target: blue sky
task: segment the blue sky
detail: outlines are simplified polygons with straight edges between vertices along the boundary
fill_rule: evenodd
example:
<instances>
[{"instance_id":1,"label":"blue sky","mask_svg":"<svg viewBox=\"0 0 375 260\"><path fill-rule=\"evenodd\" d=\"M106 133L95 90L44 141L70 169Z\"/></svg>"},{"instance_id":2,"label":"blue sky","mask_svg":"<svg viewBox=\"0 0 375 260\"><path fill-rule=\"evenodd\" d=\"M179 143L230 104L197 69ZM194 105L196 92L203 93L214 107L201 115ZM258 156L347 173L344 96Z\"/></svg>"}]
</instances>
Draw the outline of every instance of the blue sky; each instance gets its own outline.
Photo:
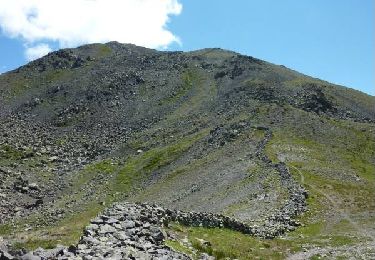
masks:
<instances>
[{"instance_id":1,"label":"blue sky","mask_svg":"<svg viewBox=\"0 0 375 260\"><path fill-rule=\"evenodd\" d=\"M70 41L63 37L47 35L26 39L24 34L17 32L17 28L10 32L5 26L0 14L0 25L2 29L0 36L0 71L3 72L14 68L27 62L25 55L25 48L39 44L48 44L48 48L71 47L85 42L114 40L130 42L150 47L163 48L170 50L191 50L210 47L219 47L232 50L266 60L276 64L282 64L297 71L335 83L357 89L375 96L375 20L374 16L375 0L256 0L179 0L168 0L172 5L166 7L161 5L153 7L156 12L144 14L143 19L133 23L129 20L125 21L118 30L126 30L126 23L136 27L146 19L151 22L140 27L137 31L145 35L136 35L132 38L127 38L114 30L105 38L83 38L78 42ZM142 8L149 9L145 6L136 10L143 13ZM132 30L125 34L130 37ZM107 21L109 17L103 17L103 21ZM183 5L180 10L176 4ZM158 29L152 24L159 24ZM152 27L154 31L147 30ZM164 20L160 20L163 14Z\"/></svg>"}]
</instances>

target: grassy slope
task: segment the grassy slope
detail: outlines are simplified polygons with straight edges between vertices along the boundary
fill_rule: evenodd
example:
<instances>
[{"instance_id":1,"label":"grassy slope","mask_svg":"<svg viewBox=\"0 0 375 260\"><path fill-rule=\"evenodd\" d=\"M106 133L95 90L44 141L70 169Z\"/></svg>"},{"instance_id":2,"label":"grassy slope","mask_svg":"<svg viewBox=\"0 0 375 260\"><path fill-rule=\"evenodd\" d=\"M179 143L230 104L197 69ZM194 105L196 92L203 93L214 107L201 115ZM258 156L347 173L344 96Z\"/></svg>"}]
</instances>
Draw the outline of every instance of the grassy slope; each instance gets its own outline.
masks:
<instances>
[{"instance_id":1,"label":"grassy slope","mask_svg":"<svg viewBox=\"0 0 375 260\"><path fill-rule=\"evenodd\" d=\"M285 129L280 129L268 148L268 152L276 160L281 157L287 162L297 180L309 190L310 197L308 201L310 211L299 217L305 226L288 235L287 239L303 241L304 243L324 246L345 243L356 243L374 238L374 231L370 229L374 224L375 202L375 168L373 163L375 138L370 125L329 119L323 123L336 130L329 133L324 131L319 138L312 138L301 135L301 132L296 132Z\"/></svg>"},{"instance_id":2,"label":"grassy slope","mask_svg":"<svg viewBox=\"0 0 375 260\"><path fill-rule=\"evenodd\" d=\"M51 226L47 225L43 227L43 215L37 213L32 215L25 219L21 219L12 225L6 225L0 226L0 235L4 235L13 240L18 241L15 246L34 249L40 246L49 248L59 244L69 245L77 241L81 235L84 227L88 224L90 220L100 212L107 205L123 199L127 196L141 187L142 182L148 178L152 172L159 168L167 165L178 158L192 146L192 145L208 133L203 131L181 139L177 142L161 147L156 147L133 157L108 159L90 164L73 176L73 185L65 192L66 194L55 203L53 207L60 208L64 208L73 200L82 201L81 207ZM103 174L108 175L105 182L101 183L95 183L95 192L87 200L86 193L93 188L90 183ZM35 227L31 230L24 231L29 226Z\"/></svg>"},{"instance_id":3,"label":"grassy slope","mask_svg":"<svg viewBox=\"0 0 375 260\"><path fill-rule=\"evenodd\" d=\"M375 169L373 164L375 139L371 125L325 118L324 123L326 127L335 128L334 132L321 132L319 137L311 137L307 129L301 130L304 126L288 127L282 126L274 132L274 136L267 148L267 152L274 161L284 160L290 168L293 175L309 192L308 204L309 210L298 218L303 226L283 237L271 240L265 240L254 238L229 230L194 227L172 226L171 231L177 233L181 238L186 237L198 252L205 252L220 258L228 257L242 259L283 259L289 255L307 248L317 247L337 247L345 245L360 244L366 241L370 241L374 238L375 210ZM186 246L176 241L172 241L167 243L172 247L186 252ZM202 247L196 238L209 241L212 246ZM343 131L346 135L337 135Z\"/></svg>"},{"instance_id":4,"label":"grassy slope","mask_svg":"<svg viewBox=\"0 0 375 260\"><path fill-rule=\"evenodd\" d=\"M182 238L187 237L197 252L205 252L220 258L229 257L243 259L283 259L289 254L316 246L323 247L334 247L355 244L371 240L374 234L371 228L374 224L375 203L373 199L375 195L375 170L373 162L375 138L372 126L369 124L312 116L300 110L286 108L287 112L282 122L274 126L274 135L266 150L269 156L275 161L285 161L296 179L309 191L308 205L309 211L299 217L302 227L284 237L272 240L264 240L247 236L234 231L222 229L210 229L198 227L186 227L175 225L170 229ZM188 247L182 243L173 240L166 243L179 251L194 255ZM197 238L209 241L211 246L203 247L197 242ZM256 116L256 121L267 123L267 118L262 118L261 113ZM302 126L291 121L302 119L298 117L304 118ZM264 114L270 113L273 108L265 108Z\"/></svg>"},{"instance_id":5,"label":"grassy slope","mask_svg":"<svg viewBox=\"0 0 375 260\"><path fill-rule=\"evenodd\" d=\"M286 161L295 177L309 190L309 211L299 218L304 226L282 238L273 240L263 240L250 237L230 230L178 227L173 232L188 236L196 250L209 253L219 257L229 256L244 259L258 256L262 258L282 259L291 252L296 252L313 245L324 246L336 246L368 240L362 230L374 224L373 214L375 210L374 200L374 167L370 160L373 156L373 146L375 139L369 125L328 119L323 122L328 127L334 127L337 133L344 131L350 143L340 138L332 139L333 133L324 132L318 137L310 135L309 131L300 131L299 127L290 128L289 123L279 126L267 148L267 152L274 161L281 160ZM167 165L178 158L197 141L208 133L201 132L166 146L151 149L132 158L101 161L88 166L76 175L72 191L80 190L97 176L104 173L110 176L108 183L96 188L99 192L110 187L110 192L96 200L86 201L81 210L60 221L52 227L44 227L23 233L26 224L31 224L38 221L38 216L33 216L14 227L6 226L1 227L0 232L8 235L15 232L19 247L35 248L39 246L52 247L57 243L70 244L77 240L87 222L105 207L100 202L110 203L123 198L154 170ZM201 248L198 243L194 242L195 238L202 238L212 243L211 248ZM63 206L63 202L84 197L83 193L73 193L73 197L69 195L61 200L59 206ZM332 206L329 199L323 194L327 194L337 202ZM178 247L175 241L168 241L169 245ZM10 149L10 155L20 156ZM332 165L332 161L341 162ZM175 248L184 251L186 248ZM352 181L357 178L357 182Z\"/></svg>"}]
</instances>

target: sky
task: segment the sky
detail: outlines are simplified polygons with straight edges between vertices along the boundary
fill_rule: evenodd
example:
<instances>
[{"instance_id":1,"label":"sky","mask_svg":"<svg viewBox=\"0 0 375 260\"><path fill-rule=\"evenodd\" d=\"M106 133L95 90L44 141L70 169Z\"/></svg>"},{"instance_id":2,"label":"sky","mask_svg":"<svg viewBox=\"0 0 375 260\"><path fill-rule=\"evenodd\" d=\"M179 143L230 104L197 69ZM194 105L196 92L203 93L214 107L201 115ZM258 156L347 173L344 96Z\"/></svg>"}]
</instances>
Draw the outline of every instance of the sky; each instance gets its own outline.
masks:
<instances>
[{"instance_id":1,"label":"sky","mask_svg":"<svg viewBox=\"0 0 375 260\"><path fill-rule=\"evenodd\" d=\"M0 73L10 70L57 49L78 46L86 43L116 41L164 50L181 50L186 51L214 47L218 47L231 50L285 66L311 76L356 89L375 96L375 0L203 0L22 0L0 0Z\"/></svg>"}]
</instances>

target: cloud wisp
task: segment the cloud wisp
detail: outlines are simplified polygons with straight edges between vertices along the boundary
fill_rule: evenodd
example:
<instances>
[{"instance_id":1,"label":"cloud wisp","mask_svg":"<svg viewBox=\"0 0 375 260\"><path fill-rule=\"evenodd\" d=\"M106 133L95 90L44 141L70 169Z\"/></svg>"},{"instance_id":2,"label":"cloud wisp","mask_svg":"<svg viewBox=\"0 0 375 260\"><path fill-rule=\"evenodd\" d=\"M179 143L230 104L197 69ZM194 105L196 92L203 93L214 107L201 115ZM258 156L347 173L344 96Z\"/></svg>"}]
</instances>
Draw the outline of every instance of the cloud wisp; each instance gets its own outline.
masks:
<instances>
[{"instance_id":1,"label":"cloud wisp","mask_svg":"<svg viewBox=\"0 0 375 260\"><path fill-rule=\"evenodd\" d=\"M47 54L52 51L48 44L42 43L31 47L27 47L25 53L27 60L33 60L43 56Z\"/></svg>"},{"instance_id":2,"label":"cloud wisp","mask_svg":"<svg viewBox=\"0 0 375 260\"><path fill-rule=\"evenodd\" d=\"M180 15L183 6L176 0L67 0L63 1L57 0L0 0L0 26L4 34L10 37L22 39L26 47L25 55L29 59L34 59L50 50L49 41L57 42L60 47L74 47L81 44L99 42L118 41L124 43L131 43L152 48L164 48L174 42L179 42L179 38L166 28L171 15Z\"/></svg>"}]
</instances>

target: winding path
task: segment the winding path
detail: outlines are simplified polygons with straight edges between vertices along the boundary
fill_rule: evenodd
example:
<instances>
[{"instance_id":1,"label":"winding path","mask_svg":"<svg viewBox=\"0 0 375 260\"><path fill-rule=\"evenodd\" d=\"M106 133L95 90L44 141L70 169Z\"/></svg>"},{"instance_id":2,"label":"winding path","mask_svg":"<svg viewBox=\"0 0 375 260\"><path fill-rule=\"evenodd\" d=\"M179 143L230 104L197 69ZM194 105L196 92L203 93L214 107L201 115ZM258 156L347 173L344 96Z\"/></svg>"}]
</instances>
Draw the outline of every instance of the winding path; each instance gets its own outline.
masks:
<instances>
[{"instance_id":1,"label":"winding path","mask_svg":"<svg viewBox=\"0 0 375 260\"><path fill-rule=\"evenodd\" d=\"M375 237L364 229L354 220L342 209L340 207L336 201L327 193L322 191L322 190L311 184L307 184L305 183L305 179L303 173L296 167L292 165L288 165L297 171L300 176L300 181L301 185L307 185L313 190L326 198L331 204L336 212L340 213L341 216L346 220L358 231L362 234L369 238L370 238L374 241L375 241Z\"/></svg>"},{"instance_id":2,"label":"winding path","mask_svg":"<svg viewBox=\"0 0 375 260\"><path fill-rule=\"evenodd\" d=\"M362 227L345 212L339 205L334 198L333 198L327 193L323 191L314 185L305 183L305 179L304 175L298 168L294 166L289 164L289 168L290 167L296 170L300 177L300 184L305 186L309 186L311 190L325 197L331 204L334 210L340 214L342 218L349 222L358 232L366 237L370 238L372 241L367 242L359 245L349 246L334 247L318 248L319 247L309 249L305 252L299 252L295 254L288 256L287 260L299 260L308 259L313 256L319 254L329 254L334 257L341 255L348 256L347 254L358 256L360 257L368 253L373 257L375 257L375 237ZM332 254L337 254L333 256Z\"/></svg>"}]
</instances>

